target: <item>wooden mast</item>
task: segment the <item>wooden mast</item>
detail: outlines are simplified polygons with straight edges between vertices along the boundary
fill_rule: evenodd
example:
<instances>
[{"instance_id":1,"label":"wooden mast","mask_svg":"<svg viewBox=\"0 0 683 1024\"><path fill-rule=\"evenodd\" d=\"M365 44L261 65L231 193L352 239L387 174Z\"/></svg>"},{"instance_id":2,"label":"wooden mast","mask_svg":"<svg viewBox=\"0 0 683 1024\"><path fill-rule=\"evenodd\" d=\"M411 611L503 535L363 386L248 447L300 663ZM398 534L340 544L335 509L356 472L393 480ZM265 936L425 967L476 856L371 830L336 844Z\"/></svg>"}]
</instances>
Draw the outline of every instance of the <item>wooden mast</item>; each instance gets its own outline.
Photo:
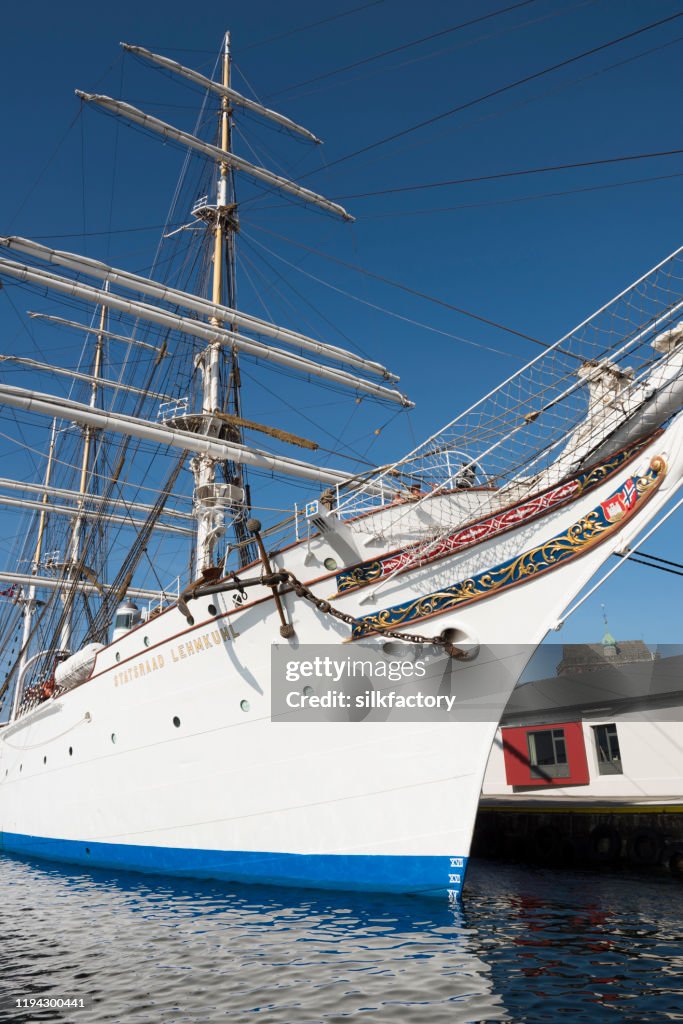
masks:
<instances>
[{"instance_id":1,"label":"wooden mast","mask_svg":"<svg viewBox=\"0 0 683 1024\"><path fill-rule=\"evenodd\" d=\"M226 164L221 164L219 182L219 201L224 198L226 211L216 219L224 241L224 253L226 292L222 302L234 310L237 306L236 261L236 248L238 227L237 210L233 169ZM257 557L257 550L252 538L245 526L249 515L250 497L245 467L235 463L227 466L231 481L244 491L244 503L233 523L233 529L238 546L238 554L241 566L248 564ZM237 352L234 348L230 354L225 406L224 412L236 418L241 418L241 382ZM223 96L221 106L221 147L228 152L232 152L232 110L229 97ZM232 85L231 78L232 59L230 45L230 33L226 32L224 45L223 84L229 91ZM230 439L242 442L243 438L241 428L235 427Z\"/></svg>"},{"instance_id":2,"label":"wooden mast","mask_svg":"<svg viewBox=\"0 0 683 1024\"><path fill-rule=\"evenodd\" d=\"M24 672L27 665L29 644L30 644L34 613L36 609L36 585L32 581L26 590L22 586L23 624L21 646L11 712L10 721L16 718L20 700L22 695L22 684ZM42 556L43 541L47 519L47 509L49 498L47 489L50 485L56 438L56 426L57 420L53 419L52 424L44 484L46 489L43 493L38 529L38 534L31 567L31 576L37 576Z\"/></svg>"},{"instance_id":3,"label":"wooden mast","mask_svg":"<svg viewBox=\"0 0 683 1024\"><path fill-rule=\"evenodd\" d=\"M73 524L69 549L67 556L68 578L72 581L77 580L81 554L81 534L86 518L84 514L85 500L88 490L92 447L96 428L91 425L85 425L83 429L84 436L79 485L80 498ZM98 393L98 382L102 369L103 350L107 311L103 304L100 313L99 328L96 337L96 345L89 404L92 409L96 407ZM70 586L65 599L63 613L63 624L60 640L60 649L65 651L70 649L72 626L71 620L76 589Z\"/></svg>"},{"instance_id":4,"label":"wooden mast","mask_svg":"<svg viewBox=\"0 0 683 1024\"><path fill-rule=\"evenodd\" d=\"M213 256L212 301L214 305L227 305L234 308L236 287L235 238L237 228L233 173L228 163L222 160L218 166L216 206L213 224ZM203 382L202 411L205 421L204 431L240 443L241 432L238 426L218 417L226 413L240 418L239 371L236 351L232 348L229 359L229 377L224 400L221 391L221 343L217 339L209 344L202 359ZM212 490L217 496L216 475L217 461L207 456L194 457L191 464L196 480L195 496L198 524L196 565L199 571L212 567L214 544L223 531L220 498L210 499ZM229 96L222 95L219 117L220 149L227 153L232 152L232 109ZM234 516L233 527L236 540L243 545L239 550L243 565L254 559L255 551L248 550L248 536L245 525L247 503L242 501ZM225 462L226 483L233 486L246 498L245 473L237 463ZM222 85L229 90L231 81L230 33L225 33L222 60ZM222 328L225 321L213 315L209 320L214 327Z\"/></svg>"}]
</instances>

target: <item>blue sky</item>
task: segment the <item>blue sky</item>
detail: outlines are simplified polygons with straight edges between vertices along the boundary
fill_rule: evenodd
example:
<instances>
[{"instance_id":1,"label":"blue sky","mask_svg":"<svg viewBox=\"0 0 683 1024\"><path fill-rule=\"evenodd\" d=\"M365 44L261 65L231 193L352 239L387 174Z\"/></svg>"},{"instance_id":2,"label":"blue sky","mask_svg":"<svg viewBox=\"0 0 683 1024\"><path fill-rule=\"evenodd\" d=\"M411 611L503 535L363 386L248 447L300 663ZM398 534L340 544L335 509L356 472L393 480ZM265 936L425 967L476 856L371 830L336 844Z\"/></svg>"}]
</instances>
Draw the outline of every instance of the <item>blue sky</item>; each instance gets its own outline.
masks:
<instances>
[{"instance_id":1,"label":"blue sky","mask_svg":"<svg viewBox=\"0 0 683 1024\"><path fill-rule=\"evenodd\" d=\"M250 144L262 160L334 198L421 183L683 148L680 131L683 17L352 159L333 162L388 135L678 11L670 0L535 0L518 9L308 85L300 84L348 64L506 6L502 1L337 3L204 4L196 12L186 4L122 1L114 5L54 4L11 5L3 13L0 70L4 119L0 223L2 231L53 238L53 243L143 271L149 266L182 162L182 154L87 110L81 118L74 87L120 96L183 128L192 128L196 93L120 54L119 39L141 44L210 73L224 30L232 31L236 88L255 93L326 139L321 151L284 138L246 118L235 146L248 158ZM241 304L259 314L254 285L264 255L313 306L298 325L342 345L349 337L398 372L417 409L377 435L392 410L346 428L358 450L381 462L406 450L538 351L533 345L298 249L275 233L550 342L679 245L683 154L406 193L343 200L358 220L351 227L278 200L244 203L242 251L252 272L239 280ZM615 636L676 643L682 579L635 565L625 567L554 639L591 639L602 632L600 604L605 602ZM312 419L332 433L347 426L348 406L317 397L310 401L288 380L289 406L304 404L309 418L301 423L290 407L280 415L265 391L245 399L245 415L265 416L306 435ZM663 557L683 561L679 514L645 548ZM10 307L0 296L0 319L7 348L29 344ZM34 339L53 360L68 363L61 334ZM273 312L291 323L291 308L272 296ZM372 307L392 310L400 320Z\"/></svg>"}]
</instances>

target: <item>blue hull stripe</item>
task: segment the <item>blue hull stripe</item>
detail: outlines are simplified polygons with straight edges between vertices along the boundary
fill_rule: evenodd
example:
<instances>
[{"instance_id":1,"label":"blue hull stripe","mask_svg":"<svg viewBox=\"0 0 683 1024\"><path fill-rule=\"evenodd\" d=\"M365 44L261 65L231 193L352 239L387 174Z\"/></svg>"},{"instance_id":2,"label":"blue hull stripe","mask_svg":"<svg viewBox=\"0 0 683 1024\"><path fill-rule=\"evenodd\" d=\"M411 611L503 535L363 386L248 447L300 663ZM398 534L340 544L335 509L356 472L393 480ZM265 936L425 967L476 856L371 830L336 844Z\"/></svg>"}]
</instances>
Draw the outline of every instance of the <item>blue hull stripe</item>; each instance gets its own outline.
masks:
<instances>
[{"instance_id":1,"label":"blue hull stripe","mask_svg":"<svg viewBox=\"0 0 683 1024\"><path fill-rule=\"evenodd\" d=\"M459 896L465 876L467 857L426 856L302 854L205 850L65 840L4 832L0 834L0 851L95 867L183 877L339 890L426 894Z\"/></svg>"}]
</instances>

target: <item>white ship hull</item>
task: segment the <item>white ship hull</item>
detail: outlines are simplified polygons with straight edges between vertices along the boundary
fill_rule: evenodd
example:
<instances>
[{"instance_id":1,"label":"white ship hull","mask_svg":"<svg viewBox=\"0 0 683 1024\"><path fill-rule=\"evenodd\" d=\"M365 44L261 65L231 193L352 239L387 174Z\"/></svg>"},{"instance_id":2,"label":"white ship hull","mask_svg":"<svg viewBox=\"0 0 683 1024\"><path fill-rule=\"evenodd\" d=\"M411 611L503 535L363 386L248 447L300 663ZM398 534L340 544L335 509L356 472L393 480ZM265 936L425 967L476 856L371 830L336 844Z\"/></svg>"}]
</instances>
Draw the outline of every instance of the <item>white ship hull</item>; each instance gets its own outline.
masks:
<instances>
[{"instance_id":1,"label":"white ship hull","mask_svg":"<svg viewBox=\"0 0 683 1024\"><path fill-rule=\"evenodd\" d=\"M546 550L547 543L569 533L578 538L570 558L532 571L525 578L440 612L437 600L428 622L404 616L404 627L434 636L449 628L481 646L471 661L454 661L450 689L467 702L483 688L492 693L487 713L453 720L432 722L360 721L300 722L271 720L270 645L283 642L270 589L254 587L244 605L235 608L229 593L191 601L192 626L175 606L100 651L89 681L19 718L0 732L0 827L3 850L77 863L199 877L348 889L459 894L463 883L480 791L489 753L504 705L537 644L571 599L630 532L643 527L666 502L681 474L680 421L676 422L603 483L557 510L459 553L392 578L370 603L362 603L367 587L335 598L333 605L358 618L430 595L451 598L450 586L505 563L512 554ZM629 478L647 472L654 460L659 467L656 484L622 520L609 524L601 535L579 537L578 527ZM282 599L296 634L290 645L348 643L351 629L290 592ZM305 581L304 544L273 558ZM336 582L328 576L310 585L319 597L329 597Z\"/></svg>"}]
</instances>

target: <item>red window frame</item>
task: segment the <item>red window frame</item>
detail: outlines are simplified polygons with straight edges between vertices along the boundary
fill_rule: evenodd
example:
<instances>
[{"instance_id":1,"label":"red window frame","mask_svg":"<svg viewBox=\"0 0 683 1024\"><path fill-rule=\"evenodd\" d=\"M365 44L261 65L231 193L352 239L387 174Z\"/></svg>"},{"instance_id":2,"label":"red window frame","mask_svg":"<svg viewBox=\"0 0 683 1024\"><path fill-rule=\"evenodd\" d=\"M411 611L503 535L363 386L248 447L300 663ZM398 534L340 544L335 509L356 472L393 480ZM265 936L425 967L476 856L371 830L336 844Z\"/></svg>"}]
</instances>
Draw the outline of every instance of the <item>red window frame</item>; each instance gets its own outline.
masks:
<instances>
[{"instance_id":1,"label":"red window frame","mask_svg":"<svg viewBox=\"0 0 683 1024\"><path fill-rule=\"evenodd\" d=\"M506 727L501 730L507 784L512 786L549 788L554 786L587 785L590 780L582 722L561 722L549 724L539 724L517 727ZM563 729L569 773L562 777L539 778L533 776L529 757L528 734L555 729Z\"/></svg>"}]
</instances>

